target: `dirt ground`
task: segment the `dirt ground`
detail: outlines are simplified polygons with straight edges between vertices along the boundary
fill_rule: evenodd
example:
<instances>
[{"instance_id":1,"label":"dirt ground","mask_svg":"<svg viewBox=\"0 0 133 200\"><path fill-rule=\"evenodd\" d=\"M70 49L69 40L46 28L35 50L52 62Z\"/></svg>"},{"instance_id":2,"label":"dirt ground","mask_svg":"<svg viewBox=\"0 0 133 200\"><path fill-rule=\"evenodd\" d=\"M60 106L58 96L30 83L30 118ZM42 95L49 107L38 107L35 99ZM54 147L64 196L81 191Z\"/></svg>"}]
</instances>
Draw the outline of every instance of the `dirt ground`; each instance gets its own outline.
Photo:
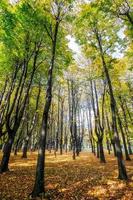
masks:
<instances>
[{"instance_id":1,"label":"dirt ground","mask_svg":"<svg viewBox=\"0 0 133 200\"><path fill-rule=\"evenodd\" d=\"M53 153L47 153L46 170L46 186L47 194L46 192L47 199L52 200L114 200L118 199L125 200L133 200L133 155L131 161L126 162L126 165L129 179L126 183L117 179L117 164L116 159L111 155L106 155L107 164L103 164L99 163L99 160L90 153L84 152L86 153L81 153L79 157L73 162L71 153L62 155L57 155L56 159ZM36 163L37 153L28 153L28 159L21 159L21 153L19 153L18 156L11 156L10 165L10 171L1 175L0 176L0 200L29 200L28 196L31 192L33 187L35 175L35 169ZM1 153L0 158L1 160Z\"/></svg>"}]
</instances>

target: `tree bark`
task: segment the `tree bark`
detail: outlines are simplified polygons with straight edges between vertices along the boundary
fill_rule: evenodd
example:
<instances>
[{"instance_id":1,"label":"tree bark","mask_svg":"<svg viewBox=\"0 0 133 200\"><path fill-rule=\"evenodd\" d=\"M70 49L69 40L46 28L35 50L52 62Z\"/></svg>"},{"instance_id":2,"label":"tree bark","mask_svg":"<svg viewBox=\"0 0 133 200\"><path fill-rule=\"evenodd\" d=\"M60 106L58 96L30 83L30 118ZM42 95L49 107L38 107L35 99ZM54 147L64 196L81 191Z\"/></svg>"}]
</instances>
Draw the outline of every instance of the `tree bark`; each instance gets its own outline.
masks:
<instances>
[{"instance_id":1,"label":"tree bark","mask_svg":"<svg viewBox=\"0 0 133 200\"><path fill-rule=\"evenodd\" d=\"M112 128L114 136L115 143L116 147L116 152L118 164L118 178L123 180L127 180L128 179L125 165L123 160L123 156L122 154L120 141L118 132L117 128L117 124L116 115L117 115L116 110L117 110L116 103L114 96L112 84L108 70L105 60L102 47L101 40L102 38L97 29L96 27L95 31L96 37L98 44L101 57L103 67L104 71L107 81L109 89L110 99L110 104L112 115Z\"/></svg>"},{"instance_id":2,"label":"tree bark","mask_svg":"<svg viewBox=\"0 0 133 200\"><path fill-rule=\"evenodd\" d=\"M60 153L62 156L63 150L63 127L64 123L63 125L64 121L63 119L64 117L64 99L62 99L61 102L61 126L60 131L61 129L60 134L61 132L60 139Z\"/></svg>"},{"instance_id":3,"label":"tree bark","mask_svg":"<svg viewBox=\"0 0 133 200\"><path fill-rule=\"evenodd\" d=\"M0 167L0 173L2 173L8 171L9 171L8 165L10 157L12 147L14 140L14 135L12 134L11 133L8 137L8 139L5 145L4 146L3 155Z\"/></svg>"},{"instance_id":4,"label":"tree bark","mask_svg":"<svg viewBox=\"0 0 133 200\"><path fill-rule=\"evenodd\" d=\"M45 194L45 190L44 185L45 181L44 176L45 178L45 152L47 135L48 121L48 117L52 99L52 94L53 76L53 72L55 60L56 47L59 24L59 21L60 13L59 11L56 21L54 33L54 37L52 41L52 52L51 65L49 69L48 76L47 88L46 93L46 100L44 108L42 123L40 134L39 146L37 164L36 171L35 182L33 190L31 194L32 197L37 197L46 195Z\"/></svg>"},{"instance_id":5,"label":"tree bark","mask_svg":"<svg viewBox=\"0 0 133 200\"><path fill-rule=\"evenodd\" d=\"M103 147L103 142L101 138L98 140L99 146L99 154L100 162L102 163L106 163L104 152Z\"/></svg>"}]
</instances>

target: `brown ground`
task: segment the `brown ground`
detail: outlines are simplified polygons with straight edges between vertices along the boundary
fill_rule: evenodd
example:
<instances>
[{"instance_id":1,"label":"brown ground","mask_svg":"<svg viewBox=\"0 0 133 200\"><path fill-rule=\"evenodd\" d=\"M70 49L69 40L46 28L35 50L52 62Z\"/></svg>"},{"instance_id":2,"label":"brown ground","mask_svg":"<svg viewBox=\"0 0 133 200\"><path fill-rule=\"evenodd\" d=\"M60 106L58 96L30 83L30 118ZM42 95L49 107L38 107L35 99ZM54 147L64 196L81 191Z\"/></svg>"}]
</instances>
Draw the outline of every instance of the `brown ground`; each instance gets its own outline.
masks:
<instances>
[{"instance_id":1,"label":"brown ground","mask_svg":"<svg viewBox=\"0 0 133 200\"><path fill-rule=\"evenodd\" d=\"M57 159L51 152L51 154L47 153L46 176L47 199L52 200L114 200L118 199L127 200L133 200L133 156L131 161L126 162L126 164L129 178L129 182L125 182L117 180L117 164L115 158L111 156L106 155L107 164L103 164L99 163L98 159L94 157L91 153L81 153L80 157L73 161L71 154L59 156L61 155L57 155ZM21 153L16 157L12 156L10 164L10 172L0 175L0 200L28 200L28 196L32 190L34 181L36 159L37 153L29 153L28 159L21 159Z\"/></svg>"}]
</instances>

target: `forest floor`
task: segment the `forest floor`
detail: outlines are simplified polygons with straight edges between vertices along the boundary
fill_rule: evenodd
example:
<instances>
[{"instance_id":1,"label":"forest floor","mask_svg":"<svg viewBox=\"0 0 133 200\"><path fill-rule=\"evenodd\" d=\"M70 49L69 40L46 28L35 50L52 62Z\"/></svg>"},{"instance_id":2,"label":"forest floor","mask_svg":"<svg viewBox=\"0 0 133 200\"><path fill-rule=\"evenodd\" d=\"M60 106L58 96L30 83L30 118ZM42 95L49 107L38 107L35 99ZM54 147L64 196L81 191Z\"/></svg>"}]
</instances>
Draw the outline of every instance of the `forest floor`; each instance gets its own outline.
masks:
<instances>
[{"instance_id":1,"label":"forest floor","mask_svg":"<svg viewBox=\"0 0 133 200\"><path fill-rule=\"evenodd\" d=\"M46 174L46 181L47 199L52 200L114 200L118 199L127 200L133 200L133 156L131 161L126 162L127 172L128 170L129 181L125 182L117 180L117 163L115 158L111 155L106 155L107 164L103 164L99 163L99 160L90 153L84 152L86 153L81 153L79 157L74 161L72 159L72 155L70 154L59 155L55 158L53 154L47 153ZM1 175L0 176L0 200L29 200L28 196L32 190L34 182L37 153L28 153L28 159L21 159L21 155L19 152L18 156L11 156L10 167L10 171ZM1 160L1 153L0 158Z\"/></svg>"}]
</instances>

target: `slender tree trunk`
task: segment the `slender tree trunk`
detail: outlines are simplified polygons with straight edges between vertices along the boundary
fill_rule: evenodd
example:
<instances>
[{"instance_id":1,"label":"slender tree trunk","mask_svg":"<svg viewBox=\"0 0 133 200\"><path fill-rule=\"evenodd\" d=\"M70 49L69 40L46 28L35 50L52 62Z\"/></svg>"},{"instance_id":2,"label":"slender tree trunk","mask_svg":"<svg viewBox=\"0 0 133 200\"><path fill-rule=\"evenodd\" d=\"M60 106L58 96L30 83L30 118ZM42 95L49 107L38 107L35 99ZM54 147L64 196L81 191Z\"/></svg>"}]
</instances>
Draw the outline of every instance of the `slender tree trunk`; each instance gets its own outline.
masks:
<instances>
[{"instance_id":1,"label":"slender tree trunk","mask_svg":"<svg viewBox=\"0 0 133 200\"><path fill-rule=\"evenodd\" d=\"M61 135L60 140L60 153L62 156L63 150L63 126L64 120L63 122L64 112L64 100L62 100L61 103L61 133L60 137Z\"/></svg>"},{"instance_id":2,"label":"slender tree trunk","mask_svg":"<svg viewBox=\"0 0 133 200\"><path fill-rule=\"evenodd\" d=\"M110 154L110 144L108 138L106 136L106 142L107 146L108 154Z\"/></svg>"},{"instance_id":3,"label":"slender tree trunk","mask_svg":"<svg viewBox=\"0 0 133 200\"><path fill-rule=\"evenodd\" d=\"M56 47L57 39L59 24L59 15L56 21L54 33L54 37L52 41L52 52L51 65L49 69L48 76L47 88L46 93L46 100L44 108L42 123L40 134L39 146L37 163L36 172L35 182L33 190L31 194L32 197L37 197L46 195L45 194L45 190L44 185L45 181L44 176L45 178L45 152L47 136L48 117L51 104L52 98L52 94L53 76L53 72L55 60ZM58 14L60 15L60 11Z\"/></svg>"},{"instance_id":4,"label":"slender tree trunk","mask_svg":"<svg viewBox=\"0 0 133 200\"><path fill-rule=\"evenodd\" d=\"M122 101L122 97L120 96L119 95L120 103L122 110L124 118L125 124L125 131L127 139L128 148L129 152L129 154L132 154L132 151L130 142L129 135L130 131L129 130L127 118L126 111L124 106L124 102Z\"/></svg>"},{"instance_id":5,"label":"slender tree trunk","mask_svg":"<svg viewBox=\"0 0 133 200\"><path fill-rule=\"evenodd\" d=\"M89 105L88 109L89 113L89 120L90 128L90 132L92 144L92 151L94 154L95 156L95 142L93 138L93 131L92 126L92 122L91 109Z\"/></svg>"},{"instance_id":6,"label":"slender tree trunk","mask_svg":"<svg viewBox=\"0 0 133 200\"><path fill-rule=\"evenodd\" d=\"M27 154L29 141L29 137L27 137L24 142L23 151L22 158L27 158Z\"/></svg>"},{"instance_id":7,"label":"slender tree trunk","mask_svg":"<svg viewBox=\"0 0 133 200\"><path fill-rule=\"evenodd\" d=\"M109 133L109 135L112 147L113 147L114 156L116 157L116 149L115 145L114 138L111 133L111 129L108 116L107 111L106 110L106 118L107 126Z\"/></svg>"},{"instance_id":8,"label":"slender tree trunk","mask_svg":"<svg viewBox=\"0 0 133 200\"><path fill-rule=\"evenodd\" d=\"M56 138L56 151L58 151L59 135L60 129L59 124L60 126L60 87L58 90L58 118L57 125Z\"/></svg>"},{"instance_id":9,"label":"slender tree trunk","mask_svg":"<svg viewBox=\"0 0 133 200\"><path fill-rule=\"evenodd\" d=\"M93 141L91 140L93 140L92 136L92 132L90 123L88 115L88 112L86 112L87 122L88 127L89 137L91 148L91 152L94 153Z\"/></svg>"},{"instance_id":10,"label":"slender tree trunk","mask_svg":"<svg viewBox=\"0 0 133 200\"><path fill-rule=\"evenodd\" d=\"M67 130L67 126L65 126L65 135L64 139L65 147L65 151L67 154L68 148L68 143Z\"/></svg>"},{"instance_id":11,"label":"slender tree trunk","mask_svg":"<svg viewBox=\"0 0 133 200\"><path fill-rule=\"evenodd\" d=\"M117 113L118 117L118 122L121 132L123 143L125 152L126 160L130 161L131 160L129 154L128 153L126 141L125 136L123 130L122 124L121 121L119 114L120 113Z\"/></svg>"},{"instance_id":12,"label":"slender tree trunk","mask_svg":"<svg viewBox=\"0 0 133 200\"><path fill-rule=\"evenodd\" d=\"M120 141L118 132L117 128L117 124L116 115L117 115L116 110L117 110L116 103L114 96L112 85L112 84L106 63L104 57L101 41L101 36L100 36L98 31L96 27L95 31L96 37L98 44L101 55L102 62L104 71L107 81L109 89L110 99L110 103L112 115L112 128L114 136L115 143L116 147L116 152L118 164L118 178L123 180L127 180L128 179L125 165L123 160L123 156L122 154Z\"/></svg>"},{"instance_id":13,"label":"slender tree trunk","mask_svg":"<svg viewBox=\"0 0 133 200\"><path fill-rule=\"evenodd\" d=\"M99 148L99 144L97 140L97 158L101 157L100 156L99 153L100 155Z\"/></svg>"},{"instance_id":14,"label":"slender tree trunk","mask_svg":"<svg viewBox=\"0 0 133 200\"><path fill-rule=\"evenodd\" d=\"M14 150L14 155L17 155L18 149L20 138L22 136L19 136L16 142ZM20 133L20 135L21 135L21 134Z\"/></svg>"},{"instance_id":15,"label":"slender tree trunk","mask_svg":"<svg viewBox=\"0 0 133 200\"><path fill-rule=\"evenodd\" d=\"M102 163L106 163L105 158L103 147L103 143L102 139L100 139L98 140L99 148L99 154L100 162Z\"/></svg>"}]
</instances>

